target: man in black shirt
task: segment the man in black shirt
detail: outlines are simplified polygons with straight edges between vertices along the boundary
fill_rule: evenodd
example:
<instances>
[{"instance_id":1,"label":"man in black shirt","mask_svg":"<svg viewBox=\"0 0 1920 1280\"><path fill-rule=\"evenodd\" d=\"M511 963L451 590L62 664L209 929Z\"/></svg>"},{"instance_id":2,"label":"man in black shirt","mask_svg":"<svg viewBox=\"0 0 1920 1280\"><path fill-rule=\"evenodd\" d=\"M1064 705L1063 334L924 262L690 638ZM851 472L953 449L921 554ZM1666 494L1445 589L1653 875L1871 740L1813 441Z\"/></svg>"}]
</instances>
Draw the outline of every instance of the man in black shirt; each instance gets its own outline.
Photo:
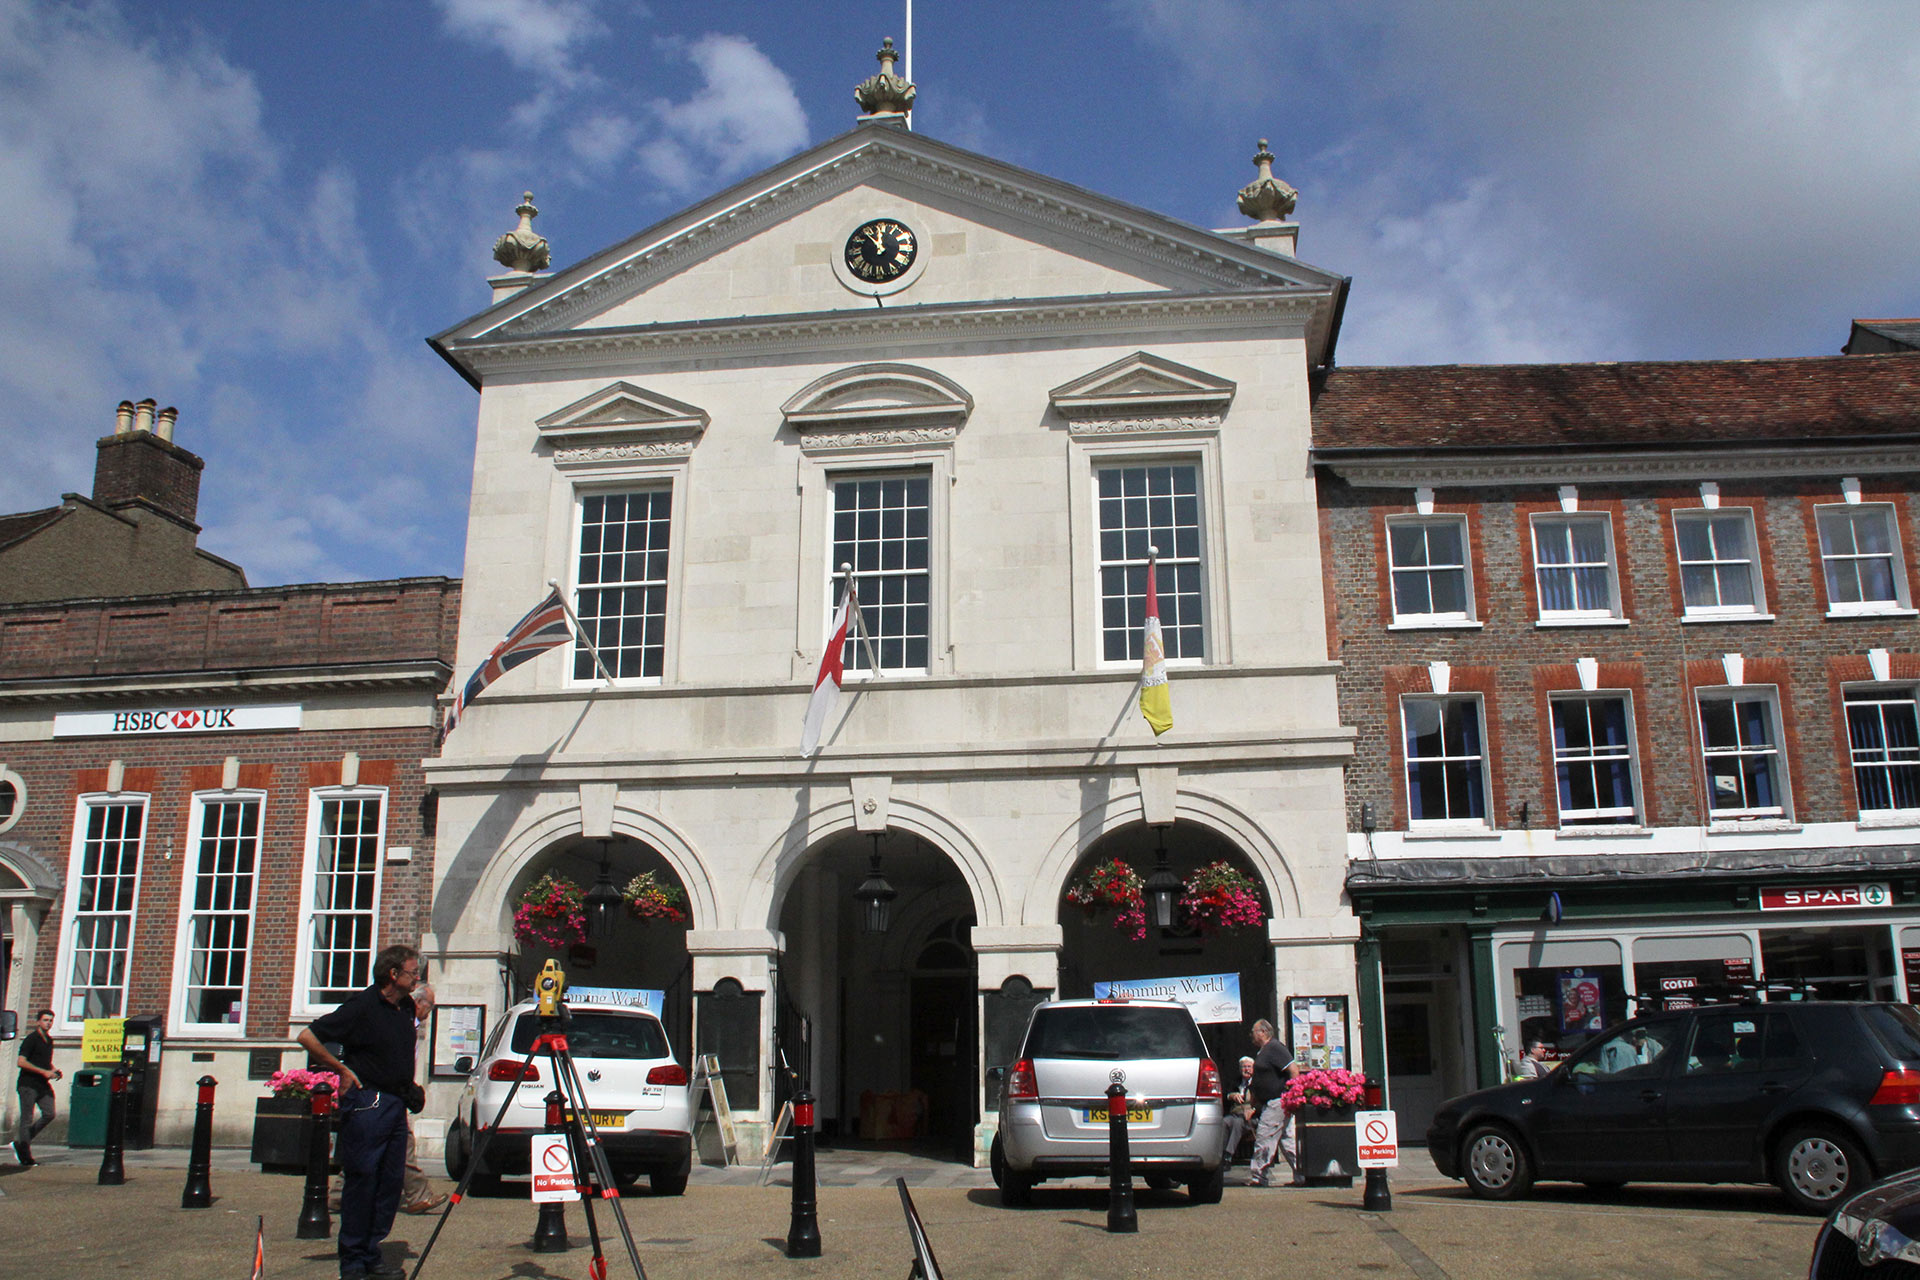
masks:
<instances>
[{"instance_id":1,"label":"man in black shirt","mask_svg":"<svg viewBox=\"0 0 1920 1280\"><path fill-rule=\"evenodd\" d=\"M380 1246L392 1228L402 1188L408 1135L407 1113L420 1094L415 1079L415 1018L412 994L421 970L416 949L398 944L384 949L374 960L373 983L300 1032L298 1040L310 1055L341 1076L339 1158L343 1173L338 1253L342 1280L394 1280L405 1275L405 1267L384 1263ZM330 1042L342 1045L338 1058L325 1046Z\"/></svg>"},{"instance_id":2,"label":"man in black shirt","mask_svg":"<svg viewBox=\"0 0 1920 1280\"><path fill-rule=\"evenodd\" d=\"M1248 1186L1266 1186L1270 1169L1286 1144L1284 1140L1289 1122L1281 1101L1290 1080L1299 1070L1284 1044L1276 1039L1274 1025L1261 1018L1249 1031L1256 1047L1255 1064L1250 1086L1256 1120L1254 1153L1247 1182ZM1293 1152L1287 1150L1286 1157L1290 1166L1295 1164Z\"/></svg>"},{"instance_id":3,"label":"man in black shirt","mask_svg":"<svg viewBox=\"0 0 1920 1280\"><path fill-rule=\"evenodd\" d=\"M17 1090L19 1113L17 1137L12 1146L20 1166L24 1168L35 1164L30 1147L31 1139L53 1121L55 1114L55 1098L52 1082L61 1078L61 1072L53 1066L53 1043L51 1038L54 1016L52 1010L43 1010L37 1015L34 1028L22 1039L18 1052ZM38 1120L30 1122L36 1108L40 1114Z\"/></svg>"}]
</instances>

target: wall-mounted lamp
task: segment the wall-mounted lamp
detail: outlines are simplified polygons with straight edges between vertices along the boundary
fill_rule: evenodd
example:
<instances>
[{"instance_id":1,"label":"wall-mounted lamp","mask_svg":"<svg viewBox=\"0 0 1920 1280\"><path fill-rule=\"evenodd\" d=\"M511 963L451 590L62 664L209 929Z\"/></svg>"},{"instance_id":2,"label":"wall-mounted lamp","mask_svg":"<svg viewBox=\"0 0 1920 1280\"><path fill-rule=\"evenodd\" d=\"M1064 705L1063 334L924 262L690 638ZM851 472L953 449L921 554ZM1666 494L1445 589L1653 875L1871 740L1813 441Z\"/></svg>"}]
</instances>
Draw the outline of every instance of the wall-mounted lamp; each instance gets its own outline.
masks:
<instances>
[{"instance_id":1,"label":"wall-mounted lamp","mask_svg":"<svg viewBox=\"0 0 1920 1280\"><path fill-rule=\"evenodd\" d=\"M1173 926L1175 909L1184 886L1179 877L1171 871L1165 841L1166 824L1156 824L1155 831L1157 840L1155 869L1145 882L1143 890L1151 922L1157 928L1165 929Z\"/></svg>"},{"instance_id":2,"label":"wall-mounted lamp","mask_svg":"<svg viewBox=\"0 0 1920 1280\"><path fill-rule=\"evenodd\" d=\"M585 896L584 904L591 928L595 935L604 938L611 935L614 922L624 905L624 898L611 877L609 841L601 840L601 862L597 877Z\"/></svg>"},{"instance_id":3,"label":"wall-mounted lamp","mask_svg":"<svg viewBox=\"0 0 1920 1280\"><path fill-rule=\"evenodd\" d=\"M878 935L887 932L890 922L890 903L897 896L897 892L881 873L880 832L871 833L872 845L868 875L854 891L855 900L862 904L862 930L869 934Z\"/></svg>"}]
</instances>

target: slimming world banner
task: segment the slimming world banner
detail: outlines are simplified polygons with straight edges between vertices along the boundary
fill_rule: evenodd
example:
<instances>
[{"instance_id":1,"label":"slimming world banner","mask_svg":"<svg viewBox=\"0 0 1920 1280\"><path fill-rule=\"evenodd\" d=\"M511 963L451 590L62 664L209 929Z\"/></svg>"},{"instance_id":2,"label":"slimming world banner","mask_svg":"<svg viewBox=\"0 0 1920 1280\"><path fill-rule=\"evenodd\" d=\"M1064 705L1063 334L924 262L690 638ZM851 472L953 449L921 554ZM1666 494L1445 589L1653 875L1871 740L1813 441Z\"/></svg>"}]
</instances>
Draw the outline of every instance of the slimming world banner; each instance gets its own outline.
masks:
<instances>
[{"instance_id":1,"label":"slimming world banner","mask_svg":"<svg viewBox=\"0 0 1920 1280\"><path fill-rule=\"evenodd\" d=\"M1149 979L1093 983L1093 992L1096 999L1116 998L1174 1000L1189 1007L1196 1021L1202 1023L1237 1022L1241 1019L1240 976L1236 973Z\"/></svg>"}]
</instances>

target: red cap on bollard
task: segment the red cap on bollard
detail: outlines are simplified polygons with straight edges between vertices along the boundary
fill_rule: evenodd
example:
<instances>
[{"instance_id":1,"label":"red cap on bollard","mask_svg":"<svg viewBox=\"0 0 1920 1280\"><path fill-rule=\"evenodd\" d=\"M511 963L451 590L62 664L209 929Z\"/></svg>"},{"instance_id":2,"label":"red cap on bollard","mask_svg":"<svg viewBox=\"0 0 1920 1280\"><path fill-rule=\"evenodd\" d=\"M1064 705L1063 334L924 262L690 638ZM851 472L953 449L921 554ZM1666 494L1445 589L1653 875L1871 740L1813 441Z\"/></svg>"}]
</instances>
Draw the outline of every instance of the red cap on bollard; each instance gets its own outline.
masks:
<instances>
[{"instance_id":1,"label":"red cap on bollard","mask_svg":"<svg viewBox=\"0 0 1920 1280\"><path fill-rule=\"evenodd\" d=\"M558 1129L562 1123L562 1099L556 1092L548 1095L546 1102L545 1124L550 1129Z\"/></svg>"},{"instance_id":2,"label":"red cap on bollard","mask_svg":"<svg viewBox=\"0 0 1920 1280\"><path fill-rule=\"evenodd\" d=\"M330 1087L323 1084L313 1090L311 1095L312 1109L312 1114L317 1117L325 1117L331 1113L332 1097L332 1092Z\"/></svg>"},{"instance_id":3,"label":"red cap on bollard","mask_svg":"<svg viewBox=\"0 0 1920 1280\"><path fill-rule=\"evenodd\" d=\"M198 1082L198 1103L209 1105L214 1102L214 1091L218 1081L209 1075L200 1078Z\"/></svg>"},{"instance_id":4,"label":"red cap on bollard","mask_svg":"<svg viewBox=\"0 0 1920 1280\"><path fill-rule=\"evenodd\" d=\"M1383 1091L1382 1086L1376 1078L1369 1076L1365 1078L1364 1093L1364 1101L1369 1110L1379 1110L1383 1100Z\"/></svg>"},{"instance_id":5,"label":"red cap on bollard","mask_svg":"<svg viewBox=\"0 0 1920 1280\"><path fill-rule=\"evenodd\" d=\"M815 1123L815 1104L810 1100L795 1103L793 1110L794 1122L796 1126L804 1128L812 1128Z\"/></svg>"}]
</instances>

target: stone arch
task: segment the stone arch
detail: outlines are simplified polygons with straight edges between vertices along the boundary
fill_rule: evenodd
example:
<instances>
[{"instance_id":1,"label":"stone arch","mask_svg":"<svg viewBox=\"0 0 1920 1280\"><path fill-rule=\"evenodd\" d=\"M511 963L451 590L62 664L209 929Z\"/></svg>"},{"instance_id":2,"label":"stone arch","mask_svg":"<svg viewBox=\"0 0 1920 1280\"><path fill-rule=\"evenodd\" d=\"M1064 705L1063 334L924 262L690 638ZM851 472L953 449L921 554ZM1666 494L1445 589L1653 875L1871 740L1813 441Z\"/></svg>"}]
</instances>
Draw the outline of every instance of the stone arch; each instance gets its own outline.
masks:
<instances>
[{"instance_id":1,"label":"stone arch","mask_svg":"<svg viewBox=\"0 0 1920 1280\"><path fill-rule=\"evenodd\" d=\"M469 898L469 909L461 922L462 931L504 930L511 913L508 906L514 886L536 860L559 841L584 835L581 808L576 804L545 813L514 831L490 861ZM612 822L614 834L646 843L663 857L685 888L691 928L719 928L719 907L714 888L693 846L681 833L658 818L616 804ZM491 910L503 913L495 920L474 919L475 913Z\"/></svg>"},{"instance_id":2,"label":"stone arch","mask_svg":"<svg viewBox=\"0 0 1920 1280\"><path fill-rule=\"evenodd\" d=\"M791 883L812 852L827 838L856 829L853 799L848 795L812 809L791 825L781 839L765 851L755 867L737 916L741 927L777 930L780 909ZM888 805L888 829L914 833L945 855L966 883L974 904L976 921L979 925L1000 925L1008 922L1005 896L992 868L973 838L956 823L926 806L895 798Z\"/></svg>"},{"instance_id":3,"label":"stone arch","mask_svg":"<svg viewBox=\"0 0 1920 1280\"><path fill-rule=\"evenodd\" d=\"M956 887L950 885L949 891L929 895L898 916L888 933L881 954L882 968L912 970L925 932L940 921L958 915L970 914L971 902L961 900Z\"/></svg>"},{"instance_id":4,"label":"stone arch","mask_svg":"<svg viewBox=\"0 0 1920 1280\"><path fill-rule=\"evenodd\" d=\"M1085 851L1107 833L1142 822L1142 795L1136 788L1090 807L1060 832L1046 853L1020 907L1020 924L1049 925L1056 922L1068 875ZM1246 857L1263 882L1275 918L1300 915L1300 896L1294 873L1281 847L1261 826L1241 809L1218 797L1182 788L1176 798L1176 821L1197 823L1228 840Z\"/></svg>"}]
</instances>

